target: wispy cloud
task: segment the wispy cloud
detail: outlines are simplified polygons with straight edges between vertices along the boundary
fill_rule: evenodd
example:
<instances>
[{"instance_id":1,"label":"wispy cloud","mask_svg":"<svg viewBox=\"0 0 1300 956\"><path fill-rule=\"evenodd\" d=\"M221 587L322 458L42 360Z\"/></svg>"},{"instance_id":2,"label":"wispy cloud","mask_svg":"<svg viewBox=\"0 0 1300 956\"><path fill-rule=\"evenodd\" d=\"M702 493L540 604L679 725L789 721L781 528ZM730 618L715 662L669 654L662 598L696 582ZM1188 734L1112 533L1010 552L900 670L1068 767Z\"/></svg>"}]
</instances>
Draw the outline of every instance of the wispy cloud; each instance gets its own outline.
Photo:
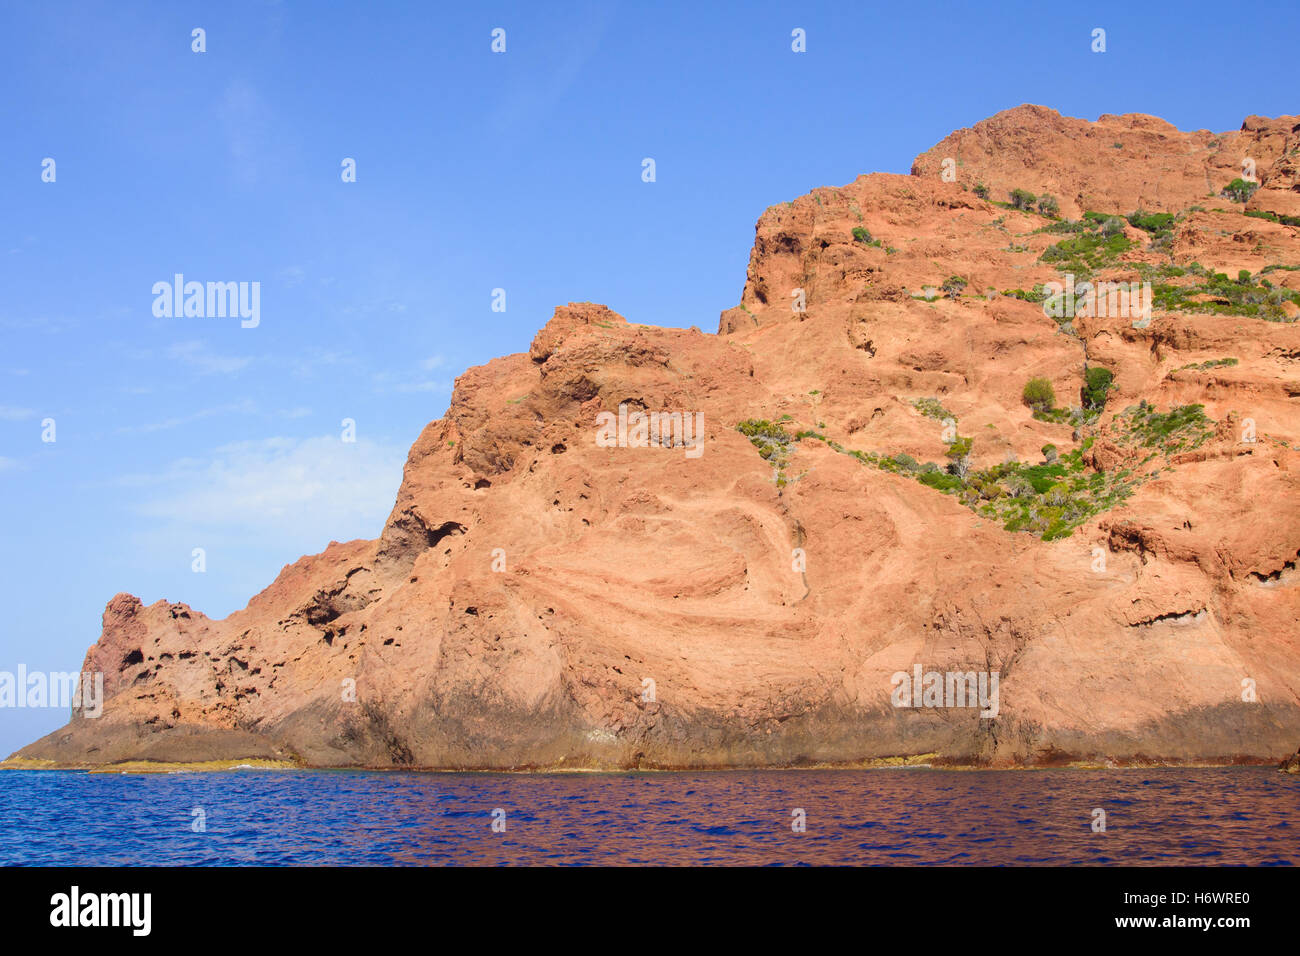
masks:
<instances>
[{"instance_id":1,"label":"wispy cloud","mask_svg":"<svg viewBox=\"0 0 1300 956\"><path fill-rule=\"evenodd\" d=\"M234 173L244 182L255 182L259 177L262 164L270 150L267 146L267 135L272 125L272 114L256 88L246 81L237 79L227 85L217 110L218 118L224 131Z\"/></svg>"},{"instance_id":2,"label":"wispy cloud","mask_svg":"<svg viewBox=\"0 0 1300 956\"><path fill-rule=\"evenodd\" d=\"M451 384L445 381L429 380L416 382L402 383L392 386L393 391L401 393L419 393L423 392L436 393L446 392L450 394Z\"/></svg>"},{"instance_id":3,"label":"wispy cloud","mask_svg":"<svg viewBox=\"0 0 1300 956\"><path fill-rule=\"evenodd\" d=\"M445 392L450 394L453 385L449 380L420 378L413 380L386 371L377 373L371 378L375 393L410 393L429 392L434 393Z\"/></svg>"},{"instance_id":4,"label":"wispy cloud","mask_svg":"<svg viewBox=\"0 0 1300 956\"><path fill-rule=\"evenodd\" d=\"M117 429L118 434L145 434L184 426L200 420L223 414L254 414L257 410L256 404L247 398L239 402L230 403L199 410L186 415L169 417L160 421L136 425L122 426Z\"/></svg>"},{"instance_id":5,"label":"wispy cloud","mask_svg":"<svg viewBox=\"0 0 1300 956\"><path fill-rule=\"evenodd\" d=\"M22 317L0 316L0 328L15 331L34 331L49 334L59 334L78 327L78 323L74 320L64 317L42 316L28 316Z\"/></svg>"},{"instance_id":6,"label":"wispy cloud","mask_svg":"<svg viewBox=\"0 0 1300 956\"><path fill-rule=\"evenodd\" d=\"M167 357L174 361L180 361L204 374L231 374L246 368L252 361L251 357L223 355L210 351L206 343L196 340L172 344L167 350Z\"/></svg>"},{"instance_id":7,"label":"wispy cloud","mask_svg":"<svg viewBox=\"0 0 1300 956\"><path fill-rule=\"evenodd\" d=\"M34 416L35 412L31 409L5 405L0 405L0 420L11 421L21 421L26 420Z\"/></svg>"},{"instance_id":8,"label":"wispy cloud","mask_svg":"<svg viewBox=\"0 0 1300 956\"><path fill-rule=\"evenodd\" d=\"M290 371L295 377L309 379L315 376L320 370L351 366L356 367L361 363L354 353L314 348L304 355L294 355L288 358Z\"/></svg>"},{"instance_id":9,"label":"wispy cloud","mask_svg":"<svg viewBox=\"0 0 1300 956\"><path fill-rule=\"evenodd\" d=\"M520 135L544 122L561 99L579 78L585 65L597 51L614 13L612 5L602 5L598 8L585 10L576 15L565 44L553 49L545 69L534 73L514 87L488 116L489 128L498 134Z\"/></svg>"},{"instance_id":10,"label":"wispy cloud","mask_svg":"<svg viewBox=\"0 0 1300 956\"><path fill-rule=\"evenodd\" d=\"M224 445L205 457L178 460L158 474L134 476L134 485L153 489L137 509L141 515L199 530L206 528L228 531L234 528L307 541L377 533L390 510L401 478L406 449L362 439L349 443L334 435L299 439L280 437Z\"/></svg>"}]
</instances>

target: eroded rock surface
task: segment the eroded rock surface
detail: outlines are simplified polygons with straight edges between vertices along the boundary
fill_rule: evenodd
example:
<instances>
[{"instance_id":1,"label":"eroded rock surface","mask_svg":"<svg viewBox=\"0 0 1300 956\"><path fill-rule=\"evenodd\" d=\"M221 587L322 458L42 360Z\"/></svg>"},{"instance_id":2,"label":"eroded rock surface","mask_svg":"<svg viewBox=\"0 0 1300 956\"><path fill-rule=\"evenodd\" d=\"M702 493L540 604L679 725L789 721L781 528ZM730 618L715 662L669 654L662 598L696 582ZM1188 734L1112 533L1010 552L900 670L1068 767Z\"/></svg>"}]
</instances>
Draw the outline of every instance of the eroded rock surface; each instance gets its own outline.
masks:
<instances>
[{"instance_id":1,"label":"eroded rock surface","mask_svg":"<svg viewBox=\"0 0 1300 956\"><path fill-rule=\"evenodd\" d=\"M1181 132L1157 118L1132 115L1087 122L1026 105L958 132L916 159L911 176L872 174L771 207L761 216L739 306L722 313L717 334L633 325L601 304L559 307L528 349L463 373L446 417L427 426L412 447L394 509L377 540L337 543L288 567L244 609L216 622L184 605L114 596L84 667L106 674L103 717L79 718L18 754L71 764L266 756L311 764L458 768L845 765L898 756L977 764L1280 761L1300 742L1300 453L1300 331L1294 294L1300 287L1299 195L1300 117L1248 118L1236 133ZM1014 188L1053 195L1063 218L1173 212L1164 227L1108 226L1128 242L1094 266L1093 278L1144 280L1177 290L1250 272L1246 286L1166 295L1144 327L1130 316L1049 318L1034 288L1063 277L1049 246L1100 230L1051 231L1061 220L1000 205ZM999 673L999 709L892 707L892 674L924 670ZM597 414L625 409L704 414L703 450L598 446ZM1036 417L1021 399L1028 378L1048 378L1064 413ZM1090 366L1114 375L1100 415L1077 412ZM1244 205L1221 196L1249 155L1261 184ZM955 436L971 439L965 478L946 475ZM764 446L736 426L789 435ZM1038 473L1049 444L1063 474ZM1171 409L1203 405L1184 425ZM955 159L956 182L941 177L945 157Z\"/></svg>"}]
</instances>

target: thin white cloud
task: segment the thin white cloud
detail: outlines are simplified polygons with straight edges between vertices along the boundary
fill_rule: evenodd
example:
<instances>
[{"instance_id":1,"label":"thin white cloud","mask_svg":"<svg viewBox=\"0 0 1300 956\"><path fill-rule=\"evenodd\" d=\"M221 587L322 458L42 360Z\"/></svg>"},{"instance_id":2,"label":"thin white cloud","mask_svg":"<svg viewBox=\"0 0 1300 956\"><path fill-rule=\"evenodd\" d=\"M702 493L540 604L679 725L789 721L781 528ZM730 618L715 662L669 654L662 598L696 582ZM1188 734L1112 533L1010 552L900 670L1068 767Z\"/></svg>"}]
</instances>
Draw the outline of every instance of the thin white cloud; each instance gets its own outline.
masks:
<instances>
[{"instance_id":1,"label":"thin white cloud","mask_svg":"<svg viewBox=\"0 0 1300 956\"><path fill-rule=\"evenodd\" d=\"M401 393L438 393L443 392L450 393L452 385L448 382L437 380L422 381L398 384L392 387L393 391Z\"/></svg>"},{"instance_id":2,"label":"thin white cloud","mask_svg":"<svg viewBox=\"0 0 1300 956\"><path fill-rule=\"evenodd\" d=\"M30 418L34 416L35 412L31 409L5 405L0 405L0 420L11 421L22 421Z\"/></svg>"},{"instance_id":3,"label":"thin white cloud","mask_svg":"<svg viewBox=\"0 0 1300 956\"><path fill-rule=\"evenodd\" d=\"M495 133L520 135L543 123L569 89L578 81L586 64L597 51L613 15L613 8L606 5L593 10L586 10L576 15L566 31L567 39L564 44L541 52L547 56L546 69L529 75L527 79L519 81L498 103L497 107L488 115L489 126Z\"/></svg>"},{"instance_id":4,"label":"thin white cloud","mask_svg":"<svg viewBox=\"0 0 1300 956\"><path fill-rule=\"evenodd\" d=\"M15 318L11 316L0 316L0 328L18 331L35 331L47 334L57 334L69 331L77 327L78 323L74 320L63 317L52 317L48 316Z\"/></svg>"},{"instance_id":5,"label":"thin white cloud","mask_svg":"<svg viewBox=\"0 0 1300 956\"><path fill-rule=\"evenodd\" d=\"M245 80L237 79L227 85L216 111L219 121L224 132L233 171L244 183L257 181L270 149L268 145L268 135L273 124L271 112L256 88Z\"/></svg>"},{"instance_id":6,"label":"thin white cloud","mask_svg":"<svg viewBox=\"0 0 1300 956\"><path fill-rule=\"evenodd\" d=\"M414 381L400 377L391 372L383 371L372 375L372 383L375 393L394 393L445 392L450 394L453 384L448 380L418 379Z\"/></svg>"},{"instance_id":7,"label":"thin white cloud","mask_svg":"<svg viewBox=\"0 0 1300 956\"><path fill-rule=\"evenodd\" d=\"M350 353L313 348L308 354L288 356L287 361L291 372L295 377L308 379L314 377L319 371L345 366L355 366L359 364L357 357Z\"/></svg>"},{"instance_id":8,"label":"thin white cloud","mask_svg":"<svg viewBox=\"0 0 1300 956\"><path fill-rule=\"evenodd\" d=\"M257 405L247 398L239 402L221 405L199 410L188 415L171 417L158 422L118 427L117 432L121 434L145 434L179 427L217 415L234 413L251 414L257 411Z\"/></svg>"},{"instance_id":9,"label":"thin white cloud","mask_svg":"<svg viewBox=\"0 0 1300 956\"><path fill-rule=\"evenodd\" d=\"M139 514L199 532L211 528L225 533L240 529L317 547L325 540L377 534L395 499L406 455L404 448L362 439L345 443L339 434L302 439L280 437L223 445L204 458L179 459L157 476L136 476L152 487L152 493L137 506Z\"/></svg>"},{"instance_id":10,"label":"thin white cloud","mask_svg":"<svg viewBox=\"0 0 1300 956\"><path fill-rule=\"evenodd\" d=\"M170 360L182 362L204 374L230 374L240 371L253 361L250 357L222 355L212 352L205 343L197 340L174 343L167 350L167 356Z\"/></svg>"}]
</instances>

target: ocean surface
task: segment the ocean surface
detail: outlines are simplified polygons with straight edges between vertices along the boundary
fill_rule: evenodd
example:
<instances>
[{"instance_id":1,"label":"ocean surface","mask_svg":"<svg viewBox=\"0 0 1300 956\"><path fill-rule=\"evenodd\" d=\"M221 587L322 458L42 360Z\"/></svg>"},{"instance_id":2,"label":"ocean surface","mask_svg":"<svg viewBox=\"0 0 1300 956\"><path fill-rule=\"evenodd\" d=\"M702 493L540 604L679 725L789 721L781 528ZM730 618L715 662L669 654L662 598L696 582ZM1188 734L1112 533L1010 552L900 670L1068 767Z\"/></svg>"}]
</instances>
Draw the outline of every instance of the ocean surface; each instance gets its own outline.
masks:
<instances>
[{"instance_id":1,"label":"ocean surface","mask_svg":"<svg viewBox=\"0 0 1300 956\"><path fill-rule=\"evenodd\" d=\"M978 772L923 769L613 774L543 774L235 771L218 773L106 774L55 772L0 772L0 863L11 865L503 865L536 864L942 865L983 864L1289 865L1300 861L1300 777L1264 768L1097 771L1063 770ZM1105 810L1105 832L1094 832L1095 809Z\"/></svg>"}]
</instances>

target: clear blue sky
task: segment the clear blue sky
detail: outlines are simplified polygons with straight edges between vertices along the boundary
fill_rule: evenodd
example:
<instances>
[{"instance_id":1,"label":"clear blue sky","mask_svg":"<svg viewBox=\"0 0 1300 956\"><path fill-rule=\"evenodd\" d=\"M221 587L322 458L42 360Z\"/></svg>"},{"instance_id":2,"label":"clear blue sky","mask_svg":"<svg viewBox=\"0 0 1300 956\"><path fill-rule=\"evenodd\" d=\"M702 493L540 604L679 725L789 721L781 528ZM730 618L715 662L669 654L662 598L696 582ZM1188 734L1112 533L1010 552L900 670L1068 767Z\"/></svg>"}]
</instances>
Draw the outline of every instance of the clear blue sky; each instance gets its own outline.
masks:
<instances>
[{"instance_id":1,"label":"clear blue sky","mask_svg":"<svg viewBox=\"0 0 1300 956\"><path fill-rule=\"evenodd\" d=\"M237 2L223 3L6 3L0 15L0 450L6 626L0 636L0 670L76 670L114 592L186 602L216 618L241 606L287 563L334 540L376 536L393 499L407 448L424 424L444 414L455 375L500 354L522 351L559 302L598 300L638 322L715 330L718 312L738 302L755 221L766 206L873 171L908 172L912 158L955 129L1027 101L1086 118L1131 111L1158 114L1183 129L1235 130L1246 115L1300 113L1295 45L1300 19L1293 1L1239 8L1201 2L1072 4L697 3L503 4ZM196 281L260 281L261 323L252 330L229 318L155 318L151 286L179 272ZM0 710L0 751L7 752L65 722L62 711ZM1090 52L1092 28L1107 29L1107 53ZM356 158L357 183L340 181L342 158ZM206 548L207 573L191 572L192 548ZM790 51L793 28L807 30L807 53ZM656 159L657 182L641 182L642 158ZM340 441L342 418L356 420L357 442ZM192 28L206 29L206 53L191 52ZM506 53L489 50L494 27L506 29ZM41 182L43 158L56 160L56 182ZM56 442L41 442L42 419L55 419ZM506 313L489 309L496 287L506 289Z\"/></svg>"}]
</instances>

